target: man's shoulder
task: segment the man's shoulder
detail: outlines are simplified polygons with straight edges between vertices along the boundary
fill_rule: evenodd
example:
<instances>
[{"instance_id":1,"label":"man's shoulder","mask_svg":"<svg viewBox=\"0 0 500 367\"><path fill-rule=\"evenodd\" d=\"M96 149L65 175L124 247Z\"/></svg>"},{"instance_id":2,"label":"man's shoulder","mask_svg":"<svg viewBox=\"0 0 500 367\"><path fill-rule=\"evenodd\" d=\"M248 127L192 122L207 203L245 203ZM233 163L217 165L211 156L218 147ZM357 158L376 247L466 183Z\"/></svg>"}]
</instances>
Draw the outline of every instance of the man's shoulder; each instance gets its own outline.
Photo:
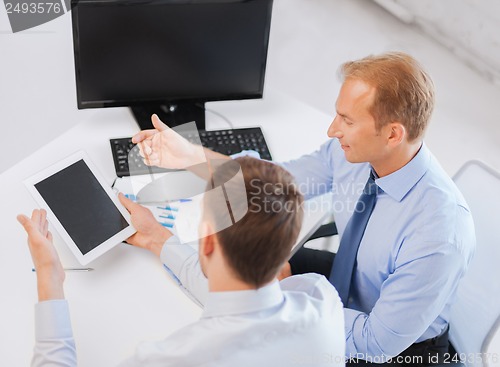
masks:
<instances>
[{"instance_id":1,"label":"man's shoulder","mask_svg":"<svg viewBox=\"0 0 500 367\"><path fill-rule=\"evenodd\" d=\"M313 288L317 287L321 287L327 284L331 285L325 277L325 276L315 273L308 273L304 274L294 275L283 279L280 283L281 289L285 291L290 290L306 291Z\"/></svg>"},{"instance_id":2,"label":"man's shoulder","mask_svg":"<svg viewBox=\"0 0 500 367\"><path fill-rule=\"evenodd\" d=\"M330 306L337 304L341 304L337 291L331 283L322 275L311 273L296 275L286 278L280 282L280 287L289 298L307 298L311 301L327 302Z\"/></svg>"},{"instance_id":3,"label":"man's shoulder","mask_svg":"<svg viewBox=\"0 0 500 367\"><path fill-rule=\"evenodd\" d=\"M431 243L442 242L457 248L459 252L466 254L473 250L474 244L473 236L474 230L472 215L466 201L455 183L440 165L436 159L432 156L427 171L414 189L413 197L408 201L414 205L412 212L414 213L415 223L419 225L415 232L422 240Z\"/></svg>"},{"instance_id":4,"label":"man's shoulder","mask_svg":"<svg viewBox=\"0 0 500 367\"><path fill-rule=\"evenodd\" d=\"M468 210L468 206L460 191L452 179L441 166L433 156L425 174L417 185L417 189L420 193L423 205L429 205L439 211L439 209L447 211L452 207L460 206Z\"/></svg>"}]
</instances>

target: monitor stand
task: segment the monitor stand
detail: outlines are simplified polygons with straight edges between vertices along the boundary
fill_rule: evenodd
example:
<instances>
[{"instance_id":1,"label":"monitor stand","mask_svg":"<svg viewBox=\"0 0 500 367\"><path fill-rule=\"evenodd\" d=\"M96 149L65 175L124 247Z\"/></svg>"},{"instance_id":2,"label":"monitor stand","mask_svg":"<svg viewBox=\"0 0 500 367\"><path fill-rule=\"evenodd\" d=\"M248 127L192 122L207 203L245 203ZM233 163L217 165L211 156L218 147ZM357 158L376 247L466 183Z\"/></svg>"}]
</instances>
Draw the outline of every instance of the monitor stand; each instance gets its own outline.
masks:
<instances>
[{"instance_id":1,"label":"monitor stand","mask_svg":"<svg viewBox=\"0 0 500 367\"><path fill-rule=\"evenodd\" d=\"M171 127L181 125L195 120L198 130L205 130L205 111L204 102L183 102L181 103L150 104L146 104L135 106L130 106L131 110L141 130L152 129L153 127L151 120L152 114L157 114L160 119L166 124Z\"/></svg>"}]
</instances>

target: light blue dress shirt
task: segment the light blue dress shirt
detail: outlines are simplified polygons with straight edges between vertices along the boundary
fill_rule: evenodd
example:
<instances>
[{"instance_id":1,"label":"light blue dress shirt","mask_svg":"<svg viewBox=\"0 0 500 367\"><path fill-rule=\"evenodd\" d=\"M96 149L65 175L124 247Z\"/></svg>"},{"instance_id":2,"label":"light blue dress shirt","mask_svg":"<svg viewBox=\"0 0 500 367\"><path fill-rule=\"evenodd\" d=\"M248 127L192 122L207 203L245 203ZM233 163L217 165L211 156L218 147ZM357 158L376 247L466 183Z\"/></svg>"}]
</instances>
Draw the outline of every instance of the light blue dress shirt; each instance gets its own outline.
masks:
<instances>
[{"instance_id":1,"label":"light blue dress shirt","mask_svg":"<svg viewBox=\"0 0 500 367\"><path fill-rule=\"evenodd\" d=\"M188 245L181 245L173 236L164 246L160 257L175 280L184 279L183 287L188 286L202 299L205 306L200 320L173 333L164 340L139 344L134 355L119 365L123 367L181 367L186 366L237 367L316 366L344 366L345 341L342 304L335 290L325 277L315 274L307 274L288 278L280 283L276 281L257 290L225 292L208 292L206 280L202 275L199 266L197 252ZM70 321L68 304L64 299L38 303L35 308L36 338L32 367L53 365L70 367L77 365L75 347ZM187 273L188 267L196 270Z\"/></svg>"},{"instance_id":2,"label":"light blue dress shirt","mask_svg":"<svg viewBox=\"0 0 500 367\"><path fill-rule=\"evenodd\" d=\"M346 353L363 359L395 356L414 343L435 337L444 331L449 322L450 306L453 302L458 284L466 271L475 249L474 227L470 211L462 195L424 144L417 155L406 165L392 174L374 180L380 188L376 205L369 221L359 248L350 299L345 310ZM372 169L368 163L353 164L348 162L336 138L322 145L318 151L281 165L294 175L301 191L308 198L332 191L334 199L333 206L335 221L341 237Z\"/></svg>"}]
</instances>

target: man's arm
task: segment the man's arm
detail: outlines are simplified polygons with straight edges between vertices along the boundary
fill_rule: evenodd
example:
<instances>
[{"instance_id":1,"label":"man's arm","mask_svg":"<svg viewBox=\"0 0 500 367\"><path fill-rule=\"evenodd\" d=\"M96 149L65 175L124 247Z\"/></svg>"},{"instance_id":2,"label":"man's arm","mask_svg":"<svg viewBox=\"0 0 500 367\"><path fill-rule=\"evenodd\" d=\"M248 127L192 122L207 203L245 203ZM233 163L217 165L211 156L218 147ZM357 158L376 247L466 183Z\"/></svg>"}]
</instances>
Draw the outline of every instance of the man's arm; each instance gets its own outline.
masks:
<instances>
[{"instance_id":1,"label":"man's arm","mask_svg":"<svg viewBox=\"0 0 500 367\"><path fill-rule=\"evenodd\" d=\"M192 144L161 121L156 114L150 118L155 129L141 131L133 137L133 142L139 145L141 155L144 159L144 164L172 169L186 169L205 179L209 177L212 170L211 163L220 162L231 158L198 145ZM331 191L333 174L333 159L334 153L344 156L336 139L332 139L321 146L319 150L311 154L302 156L301 158L280 164L294 175L295 180L306 199Z\"/></svg>"},{"instance_id":2,"label":"man's arm","mask_svg":"<svg viewBox=\"0 0 500 367\"><path fill-rule=\"evenodd\" d=\"M35 268L37 277L38 298L39 302L35 307L35 345L32 366L45 366L49 365L66 366L77 366L76 351L70 320L68 304L64 298L63 284L65 276L60 260L52 242L52 236L48 228L45 210L34 210L31 219L23 215L19 215L17 219L22 224L28 235L28 244Z\"/></svg>"},{"instance_id":3,"label":"man's arm","mask_svg":"<svg viewBox=\"0 0 500 367\"><path fill-rule=\"evenodd\" d=\"M178 283L180 287L192 297L196 303L203 304L208 292L208 282L202 272L199 264L197 252L189 245L180 243L177 237L157 222L150 211L146 208L130 200L123 195L119 193L119 200L126 208L130 212L132 224L137 231L134 235L127 239L127 242L135 246L149 250L159 257L167 269Z\"/></svg>"},{"instance_id":4,"label":"man's arm","mask_svg":"<svg viewBox=\"0 0 500 367\"><path fill-rule=\"evenodd\" d=\"M457 288L459 281L466 269L466 262L463 255L450 243L435 243L428 242L418 255L411 250L400 254L397 268L386 280L382 286L379 299L369 314L351 309L344 308L346 340L346 355L364 359L396 356L418 340L442 312ZM404 245L409 248L422 248L421 244L410 243Z\"/></svg>"},{"instance_id":5,"label":"man's arm","mask_svg":"<svg viewBox=\"0 0 500 367\"><path fill-rule=\"evenodd\" d=\"M338 145L338 141L331 139L322 145L317 151L288 162L278 163L293 175L296 183L300 190L306 200L319 195L332 191L334 167L333 160L336 149L339 149Z\"/></svg>"},{"instance_id":6,"label":"man's arm","mask_svg":"<svg viewBox=\"0 0 500 367\"><path fill-rule=\"evenodd\" d=\"M199 261L198 252L189 245L181 244L178 238L174 236L167 241L163 247L160 258L166 269L172 273L182 290L196 303L203 307L208 294L208 281L201 269Z\"/></svg>"},{"instance_id":7,"label":"man's arm","mask_svg":"<svg viewBox=\"0 0 500 367\"><path fill-rule=\"evenodd\" d=\"M64 367L77 366L76 349L72 331L67 300L60 299L41 302L35 305L35 344L33 357L31 367L46 366L59 366Z\"/></svg>"}]
</instances>

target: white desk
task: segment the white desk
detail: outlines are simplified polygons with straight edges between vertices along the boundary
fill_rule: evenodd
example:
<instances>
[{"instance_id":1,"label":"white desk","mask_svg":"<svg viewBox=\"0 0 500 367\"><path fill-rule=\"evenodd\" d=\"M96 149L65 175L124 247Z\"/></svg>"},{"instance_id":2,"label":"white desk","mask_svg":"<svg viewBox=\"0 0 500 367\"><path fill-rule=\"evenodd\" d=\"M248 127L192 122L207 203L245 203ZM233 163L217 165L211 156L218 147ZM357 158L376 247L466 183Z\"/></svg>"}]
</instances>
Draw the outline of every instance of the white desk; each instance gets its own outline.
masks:
<instances>
[{"instance_id":1,"label":"white desk","mask_svg":"<svg viewBox=\"0 0 500 367\"><path fill-rule=\"evenodd\" d=\"M173 331L197 319L202 311L188 299L169 278L158 260L148 252L122 244L89 265L96 270L88 273L66 273L65 296L69 300L80 366L112 366L132 353L139 341L162 339ZM22 184L23 180L38 171L80 149L84 149L110 184L116 178L108 138L132 135L139 130L127 108L97 109L90 119L57 138L26 159L0 175L0 186L2 190L1 208L2 240L0 256L0 289L2 293L0 304L0 347L3 366L27 366L31 358L34 336L33 306L36 301L36 280L26 241L26 234L15 218L18 213L30 214L36 204ZM209 103L206 107L227 117L237 127L261 125L274 159L280 161L294 158L313 150L327 139L326 130L331 118L298 101L281 94L268 92L263 100ZM78 265L58 234L54 232L54 240L64 266ZM229 128L226 121L207 111L207 129ZM295 130L298 125L306 128Z\"/></svg>"}]
</instances>

